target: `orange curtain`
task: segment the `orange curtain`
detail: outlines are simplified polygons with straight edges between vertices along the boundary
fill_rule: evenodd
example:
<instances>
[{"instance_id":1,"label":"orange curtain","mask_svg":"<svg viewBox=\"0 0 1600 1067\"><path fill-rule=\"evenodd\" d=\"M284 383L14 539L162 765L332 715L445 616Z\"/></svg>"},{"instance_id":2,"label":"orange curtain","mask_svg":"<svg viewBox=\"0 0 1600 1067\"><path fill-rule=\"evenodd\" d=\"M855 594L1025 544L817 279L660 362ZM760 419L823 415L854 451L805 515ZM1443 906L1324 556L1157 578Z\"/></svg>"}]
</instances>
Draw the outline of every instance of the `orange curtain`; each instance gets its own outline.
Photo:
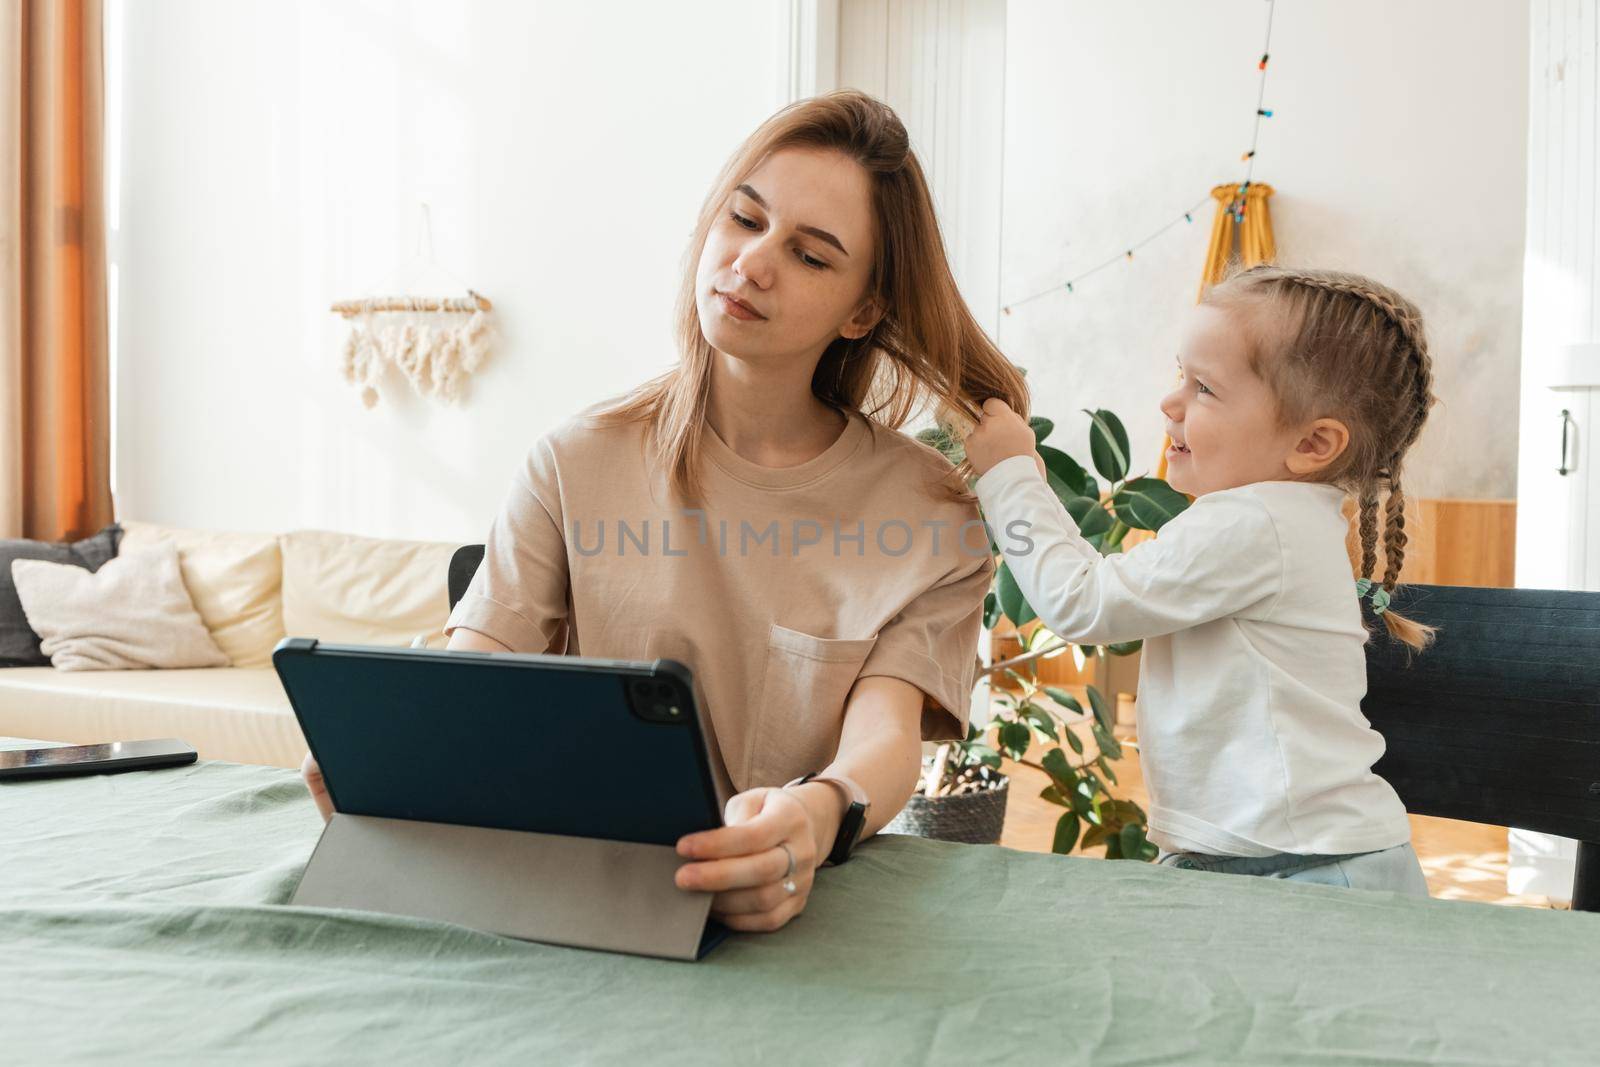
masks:
<instances>
[{"instance_id":1,"label":"orange curtain","mask_svg":"<svg viewBox=\"0 0 1600 1067\"><path fill-rule=\"evenodd\" d=\"M1275 260L1275 246L1268 202L1274 191L1269 184L1257 183L1249 185L1245 195L1243 223L1236 222L1234 210L1238 194L1238 184L1217 185L1211 194L1216 203L1210 242L1207 252L1197 299L1203 298L1207 288L1223 279L1235 257L1235 235L1238 239L1237 258L1247 268ZM1171 439L1164 436L1156 475L1164 480L1167 473L1166 453Z\"/></svg>"},{"instance_id":2,"label":"orange curtain","mask_svg":"<svg viewBox=\"0 0 1600 1067\"><path fill-rule=\"evenodd\" d=\"M109 387L102 156L103 120L102 0L8 0L0 6L0 186L0 538L25 537L50 540L84 537L112 521L109 460Z\"/></svg>"}]
</instances>

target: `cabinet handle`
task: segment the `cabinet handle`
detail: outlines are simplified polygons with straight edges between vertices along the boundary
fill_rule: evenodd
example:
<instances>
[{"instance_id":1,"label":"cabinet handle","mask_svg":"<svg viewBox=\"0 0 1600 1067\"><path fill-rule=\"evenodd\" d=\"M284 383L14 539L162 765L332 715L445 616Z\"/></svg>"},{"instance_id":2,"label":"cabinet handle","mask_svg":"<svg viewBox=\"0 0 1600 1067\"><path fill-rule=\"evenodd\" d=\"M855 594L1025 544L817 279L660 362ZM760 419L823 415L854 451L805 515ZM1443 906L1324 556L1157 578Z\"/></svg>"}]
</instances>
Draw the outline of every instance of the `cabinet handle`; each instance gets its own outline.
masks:
<instances>
[{"instance_id":1,"label":"cabinet handle","mask_svg":"<svg viewBox=\"0 0 1600 1067\"><path fill-rule=\"evenodd\" d=\"M1561 426L1561 443L1560 462L1558 468L1558 475L1563 476L1569 475L1572 469L1568 464L1569 431L1573 422L1569 409L1564 409L1560 412Z\"/></svg>"}]
</instances>

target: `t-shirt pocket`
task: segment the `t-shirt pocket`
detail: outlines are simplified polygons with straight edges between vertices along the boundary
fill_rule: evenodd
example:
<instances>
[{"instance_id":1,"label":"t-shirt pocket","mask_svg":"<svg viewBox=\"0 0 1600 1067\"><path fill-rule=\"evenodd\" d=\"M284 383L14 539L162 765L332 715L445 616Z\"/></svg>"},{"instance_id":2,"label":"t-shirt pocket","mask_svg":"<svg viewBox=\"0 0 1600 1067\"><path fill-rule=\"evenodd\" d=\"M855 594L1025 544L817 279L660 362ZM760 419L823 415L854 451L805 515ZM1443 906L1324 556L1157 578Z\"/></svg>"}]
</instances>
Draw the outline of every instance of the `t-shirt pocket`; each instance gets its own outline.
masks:
<instances>
[{"instance_id":1,"label":"t-shirt pocket","mask_svg":"<svg viewBox=\"0 0 1600 1067\"><path fill-rule=\"evenodd\" d=\"M823 639L775 624L770 627L764 674L741 789L781 785L808 772L820 772L835 756L841 733L846 699L877 639Z\"/></svg>"}]
</instances>

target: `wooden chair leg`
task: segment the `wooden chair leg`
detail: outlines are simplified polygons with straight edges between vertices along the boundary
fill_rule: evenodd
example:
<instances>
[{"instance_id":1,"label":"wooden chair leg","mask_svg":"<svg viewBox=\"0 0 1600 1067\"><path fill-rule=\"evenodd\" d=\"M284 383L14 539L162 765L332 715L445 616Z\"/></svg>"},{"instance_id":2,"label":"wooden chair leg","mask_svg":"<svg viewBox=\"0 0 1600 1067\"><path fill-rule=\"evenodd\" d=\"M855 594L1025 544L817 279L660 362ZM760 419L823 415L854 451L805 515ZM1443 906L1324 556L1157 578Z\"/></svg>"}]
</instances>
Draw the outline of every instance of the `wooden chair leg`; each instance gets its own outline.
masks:
<instances>
[{"instance_id":1,"label":"wooden chair leg","mask_svg":"<svg viewBox=\"0 0 1600 1067\"><path fill-rule=\"evenodd\" d=\"M1600 911L1600 842L1578 841L1572 900L1572 909L1576 911Z\"/></svg>"}]
</instances>

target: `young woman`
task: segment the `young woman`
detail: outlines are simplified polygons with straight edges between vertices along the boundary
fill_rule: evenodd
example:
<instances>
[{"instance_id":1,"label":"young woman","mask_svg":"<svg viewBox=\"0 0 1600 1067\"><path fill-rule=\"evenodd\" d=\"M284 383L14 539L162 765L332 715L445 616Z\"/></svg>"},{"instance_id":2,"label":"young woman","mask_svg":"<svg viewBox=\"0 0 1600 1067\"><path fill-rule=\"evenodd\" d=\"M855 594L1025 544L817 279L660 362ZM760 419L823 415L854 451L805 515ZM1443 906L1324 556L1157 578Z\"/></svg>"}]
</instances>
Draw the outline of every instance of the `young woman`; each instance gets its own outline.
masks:
<instances>
[{"instance_id":1,"label":"young woman","mask_svg":"<svg viewBox=\"0 0 1600 1067\"><path fill-rule=\"evenodd\" d=\"M694 231L678 312L679 366L628 395L560 426L535 444L488 536L485 561L449 621L450 648L681 660L696 672L715 776L727 796L726 826L680 840L679 887L714 892L713 913L736 930L776 930L805 908L815 867L890 821L915 787L922 738L956 737L965 728L982 604L992 573L989 542L972 499L941 456L895 430L929 400L977 419L980 401L997 396L1025 412L1026 386L966 311L948 266L926 183L902 124L888 107L860 93L840 92L798 103L767 120L734 155L711 190Z\"/></svg>"}]
</instances>

